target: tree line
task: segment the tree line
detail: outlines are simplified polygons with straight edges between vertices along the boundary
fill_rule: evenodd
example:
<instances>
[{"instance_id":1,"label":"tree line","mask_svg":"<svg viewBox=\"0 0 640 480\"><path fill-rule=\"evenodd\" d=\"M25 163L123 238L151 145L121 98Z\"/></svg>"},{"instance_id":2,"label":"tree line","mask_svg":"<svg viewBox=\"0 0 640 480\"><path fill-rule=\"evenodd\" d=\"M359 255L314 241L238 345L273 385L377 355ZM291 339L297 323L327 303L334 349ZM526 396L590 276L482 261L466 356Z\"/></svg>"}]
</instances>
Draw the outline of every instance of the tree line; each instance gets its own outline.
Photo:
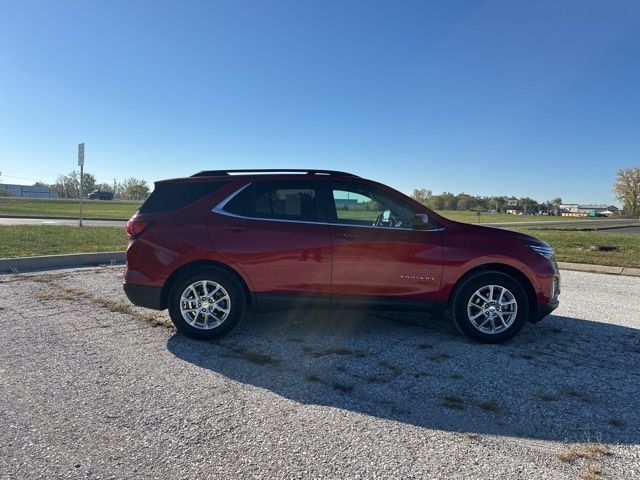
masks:
<instances>
[{"instance_id":1,"label":"tree line","mask_svg":"<svg viewBox=\"0 0 640 480\"><path fill-rule=\"evenodd\" d=\"M148 183L144 180L138 179L132 177L113 184L103 183L98 183L94 175L90 173L84 172L82 179L82 188L83 198L87 198L88 194L96 190L107 192L113 192L115 199L143 201L149 196L150 190ZM80 173L74 170L67 174L59 176L54 184L48 184L41 182L37 182L33 185L52 188L56 197L61 198L79 198L80 186Z\"/></svg>"},{"instance_id":2,"label":"tree line","mask_svg":"<svg viewBox=\"0 0 640 480\"><path fill-rule=\"evenodd\" d=\"M444 192L441 194L433 194L432 190L422 189L415 189L410 197L434 210L447 210L470 211L488 212L493 211L504 213L510 209L521 211L524 213L536 213L542 211L547 212L552 215L559 215L560 205L563 201L560 197L547 201L539 201L528 197L500 196L477 196L464 193L455 194L448 192Z\"/></svg>"}]
</instances>

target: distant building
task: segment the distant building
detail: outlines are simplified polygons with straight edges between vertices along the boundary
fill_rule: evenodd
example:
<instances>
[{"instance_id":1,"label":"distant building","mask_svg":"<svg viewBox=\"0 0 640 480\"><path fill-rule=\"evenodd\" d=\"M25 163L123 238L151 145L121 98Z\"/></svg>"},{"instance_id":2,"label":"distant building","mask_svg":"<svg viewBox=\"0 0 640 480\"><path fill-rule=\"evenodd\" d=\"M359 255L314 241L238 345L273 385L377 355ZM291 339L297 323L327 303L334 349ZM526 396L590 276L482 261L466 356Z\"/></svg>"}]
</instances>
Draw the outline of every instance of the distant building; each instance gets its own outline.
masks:
<instances>
[{"instance_id":1,"label":"distant building","mask_svg":"<svg viewBox=\"0 0 640 480\"><path fill-rule=\"evenodd\" d=\"M53 198L54 196L52 188L48 187L33 186L10 184L0 184L0 189L7 191L10 195L14 197L33 198Z\"/></svg>"},{"instance_id":2,"label":"distant building","mask_svg":"<svg viewBox=\"0 0 640 480\"><path fill-rule=\"evenodd\" d=\"M599 204L595 205L583 204L561 204L559 208L562 216L579 216L602 215L610 216L619 214L619 209L613 205Z\"/></svg>"}]
</instances>

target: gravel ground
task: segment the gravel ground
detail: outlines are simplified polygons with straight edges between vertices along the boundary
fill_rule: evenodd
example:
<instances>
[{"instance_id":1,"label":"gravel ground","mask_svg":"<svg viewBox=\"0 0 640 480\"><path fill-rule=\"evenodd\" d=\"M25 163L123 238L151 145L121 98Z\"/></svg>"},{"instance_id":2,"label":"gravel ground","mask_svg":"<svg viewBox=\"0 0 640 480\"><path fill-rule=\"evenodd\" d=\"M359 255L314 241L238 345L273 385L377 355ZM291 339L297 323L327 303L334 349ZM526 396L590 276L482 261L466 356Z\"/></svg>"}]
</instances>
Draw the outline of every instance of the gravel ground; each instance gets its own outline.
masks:
<instances>
[{"instance_id":1,"label":"gravel ground","mask_svg":"<svg viewBox=\"0 0 640 480\"><path fill-rule=\"evenodd\" d=\"M132 308L121 291L122 266L0 277L0 478L498 478L519 479L640 478L640 278L564 271L560 309L537 326L527 325L517 338L501 347L475 344L458 335L448 321L408 315L300 311L249 316L233 334L216 343L197 343L172 330L166 313Z\"/></svg>"}]
</instances>

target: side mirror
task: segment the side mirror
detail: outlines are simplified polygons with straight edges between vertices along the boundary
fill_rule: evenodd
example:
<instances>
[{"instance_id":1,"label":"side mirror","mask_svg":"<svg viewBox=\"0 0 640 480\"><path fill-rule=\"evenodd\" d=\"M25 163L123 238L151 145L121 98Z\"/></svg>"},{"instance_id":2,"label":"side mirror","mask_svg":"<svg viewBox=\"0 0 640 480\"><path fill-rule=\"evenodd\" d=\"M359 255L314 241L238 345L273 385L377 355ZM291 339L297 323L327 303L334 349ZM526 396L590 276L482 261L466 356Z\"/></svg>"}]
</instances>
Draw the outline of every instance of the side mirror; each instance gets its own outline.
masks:
<instances>
[{"instance_id":1,"label":"side mirror","mask_svg":"<svg viewBox=\"0 0 640 480\"><path fill-rule=\"evenodd\" d=\"M419 213L414 215L413 224L413 229L416 230L424 230L429 228L429 220L428 215L423 213Z\"/></svg>"}]
</instances>

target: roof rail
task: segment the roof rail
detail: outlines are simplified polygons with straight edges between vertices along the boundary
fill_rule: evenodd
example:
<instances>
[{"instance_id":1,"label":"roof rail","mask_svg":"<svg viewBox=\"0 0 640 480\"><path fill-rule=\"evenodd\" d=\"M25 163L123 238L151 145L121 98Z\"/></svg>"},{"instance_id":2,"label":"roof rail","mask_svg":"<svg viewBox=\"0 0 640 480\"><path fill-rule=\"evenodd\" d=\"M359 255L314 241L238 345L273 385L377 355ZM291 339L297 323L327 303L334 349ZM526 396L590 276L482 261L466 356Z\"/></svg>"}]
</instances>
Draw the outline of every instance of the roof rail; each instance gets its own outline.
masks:
<instances>
[{"instance_id":1,"label":"roof rail","mask_svg":"<svg viewBox=\"0 0 640 480\"><path fill-rule=\"evenodd\" d=\"M238 169L234 170L205 170L192 175L192 177L211 176L222 176L229 175L233 173L239 174L260 173L305 173L309 175L334 175L351 176L355 177L356 175L349 173L340 171L330 170L308 169Z\"/></svg>"}]
</instances>

